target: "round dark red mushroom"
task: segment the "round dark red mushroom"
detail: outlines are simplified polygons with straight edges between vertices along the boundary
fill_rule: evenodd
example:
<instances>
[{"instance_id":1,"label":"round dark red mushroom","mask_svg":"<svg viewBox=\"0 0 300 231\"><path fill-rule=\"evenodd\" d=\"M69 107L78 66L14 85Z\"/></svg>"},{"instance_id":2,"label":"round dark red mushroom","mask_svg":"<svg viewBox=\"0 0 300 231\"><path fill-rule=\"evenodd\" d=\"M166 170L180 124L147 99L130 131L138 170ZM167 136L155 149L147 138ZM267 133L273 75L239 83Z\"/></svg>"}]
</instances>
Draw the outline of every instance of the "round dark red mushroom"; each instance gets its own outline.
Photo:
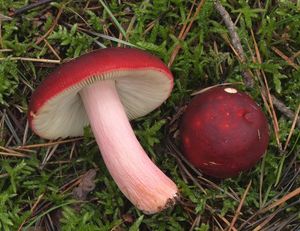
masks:
<instances>
[{"instance_id":1,"label":"round dark red mushroom","mask_svg":"<svg viewBox=\"0 0 300 231\"><path fill-rule=\"evenodd\" d=\"M132 119L143 116L155 109L167 99L173 87L173 78L170 71L161 60L141 50L128 48L108 48L89 53L62 65L45 79L32 95L28 113L30 126L34 132L44 138L53 139L83 135L84 127L90 124L106 165L112 176L120 189L131 202L139 209L146 213L155 213L175 203L178 190L174 182L167 177L149 158L139 143L135 136L128 119Z\"/></svg>"},{"instance_id":2,"label":"round dark red mushroom","mask_svg":"<svg viewBox=\"0 0 300 231\"><path fill-rule=\"evenodd\" d=\"M268 124L266 118L261 109L254 100L244 93L238 92L236 89L228 87L215 87L199 94L194 97L184 112L180 128L180 134L183 152L192 164L206 174L218 178L224 178L236 176L242 171L248 170L256 164L266 151L269 139Z\"/></svg>"}]
</instances>

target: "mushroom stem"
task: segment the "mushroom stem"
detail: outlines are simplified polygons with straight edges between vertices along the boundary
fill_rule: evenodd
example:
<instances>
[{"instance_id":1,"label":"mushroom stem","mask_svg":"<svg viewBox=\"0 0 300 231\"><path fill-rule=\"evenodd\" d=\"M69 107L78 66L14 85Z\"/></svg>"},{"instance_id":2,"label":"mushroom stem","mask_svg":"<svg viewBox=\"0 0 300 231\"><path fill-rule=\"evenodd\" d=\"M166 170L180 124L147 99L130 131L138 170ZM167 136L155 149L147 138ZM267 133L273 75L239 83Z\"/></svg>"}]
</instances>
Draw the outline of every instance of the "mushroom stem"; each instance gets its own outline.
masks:
<instances>
[{"instance_id":1,"label":"mushroom stem","mask_svg":"<svg viewBox=\"0 0 300 231\"><path fill-rule=\"evenodd\" d=\"M115 86L115 80L100 81L84 88L80 92L81 97L88 116L95 137L106 165L110 173L118 186L125 196L139 209L148 214L158 212L169 206L174 204L176 199L178 190L175 184L151 161L139 143L131 127Z\"/></svg>"}]
</instances>

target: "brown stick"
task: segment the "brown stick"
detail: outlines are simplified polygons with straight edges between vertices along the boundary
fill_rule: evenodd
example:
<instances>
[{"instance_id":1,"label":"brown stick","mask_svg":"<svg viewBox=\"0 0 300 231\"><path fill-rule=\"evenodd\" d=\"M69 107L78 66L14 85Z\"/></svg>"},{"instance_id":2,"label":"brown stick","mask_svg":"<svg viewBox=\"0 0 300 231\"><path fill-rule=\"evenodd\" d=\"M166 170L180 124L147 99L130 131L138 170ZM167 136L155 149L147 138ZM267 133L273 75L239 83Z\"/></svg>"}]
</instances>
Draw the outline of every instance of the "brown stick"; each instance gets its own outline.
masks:
<instances>
[{"instance_id":1,"label":"brown stick","mask_svg":"<svg viewBox=\"0 0 300 231\"><path fill-rule=\"evenodd\" d=\"M269 111L269 113L272 119L276 142L281 153L282 149L282 145L280 141L280 136L279 134L280 130L277 116L272 99L270 92L270 89L268 85L267 77L264 71L263 70L259 70L257 69L256 71L261 87L260 91L265 104ZM256 62L262 65L262 60L261 56L256 40L254 33L252 29L250 29L251 35L253 42L254 47L256 56L256 58L254 62L256 63Z\"/></svg>"},{"instance_id":2,"label":"brown stick","mask_svg":"<svg viewBox=\"0 0 300 231\"><path fill-rule=\"evenodd\" d=\"M230 37L232 42L232 45L238 57L242 63L246 60L246 57L239 38L238 34L237 34L235 25L226 9L223 7L219 0L214 0L215 8L219 13L223 20L229 32ZM278 99L273 95L271 95L271 99L273 104L283 115L292 120L295 118L295 113L286 106L283 102ZM242 73L245 85L249 87L253 86L253 81L252 74L248 71L246 71ZM297 121L297 125L300 129L300 119L298 119Z\"/></svg>"},{"instance_id":3,"label":"brown stick","mask_svg":"<svg viewBox=\"0 0 300 231\"><path fill-rule=\"evenodd\" d=\"M229 32L229 33L232 43L233 48L235 49L242 64L246 62L246 57L239 37L236 31L236 27L231 18L229 14L219 1L220 0L215 0L214 3L215 4L215 8L219 13L224 21L225 24ZM253 87L254 83L252 76L248 71L243 71L242 74L244 82L246 87Z\"/></svg>"},{"instance_id":4,"label":"brown stick","mask_svg":"<svg viewBox=\"0 0 300 231\"><path fill-rule=\"evenodd\" d=\"M61 16L63 12L64 6L62 6L59 10L53 23L49 30L42 36L37 39L35 43L37 46L40 43L46 38L50 35L57 25L60 17Z\"/></svg>"},{"instance_id":5,"label":"brown stick","mask_svg":"<svg viewBox=\"0 0 300 231\"><path fill-rule=\"evenodd\" d=\"M295 69L298 70L299 70L299 66L296 64L288 57L281 51L277 48L273 46L272 45L271 49L284 60L291 66Z\"/></svg>"},{"instance_id":6,"label":"brown stick","mask_svg":"<svg viewBox=\"0 0 300 231\"><path fill-rule=\"evenodd\" d=\"M272 97L273 103L280 112L288 118L292 120L296 119L295 118L295 113L285 105L282 101L278 99L274 96L272 94ZM300 128L300 120L299 117L296 121L298 127Z\"/></svg>"},{"instance_id":7,"label":"brown stick","mask_svg":"<svg viewBox=\"0 0 300 231\"><path fill-rule=\"evenodd\" d=\"M30 149L44 147L54 146L55 145L68 143L78 141L84 139L80 137L76 138L68 139L65 140L51 141L47 143L43 143L37 144L26 145L14 147L15 150L24 149Z\"/></svg>"},{"instance_id":8,"label":"brown stick","mask_svg":"<svg viewBox=\"0 0 300 231\"><path fill-rule=\"evenodd\" d=\"M215 0L215 9L217 10L224 21L225 24L229 32L229 34L231 38L232 44L236 50L242 62L246 61L246 57L244 53L243 47L242 47L240 39L236 31L236 27L231 18L229 14L226 10L218 0Z\"/></svg>"},{"instance_id":9,"label":"brown stick","mask_svg":"<svg viewBox=\"0 0 300 231\"><path fill-rule=\"evenodd\" d=\"M59 64L62 62L59 60L45 59L35 58L19 57L11 57L8 59L13 60L19 60L24 61L37 62L48 63ZM0 61L7 59L8 58L2 58L1 56Z\"/></svg>"},{"instance_id":10,"label":"brown stick","mask_svg":"<svg viewBox=\"0 0 300 231\"><path fill-rule=\"evenodd\" d=\"M184 41L194 22L197 16L202 8L202 7L205 2L205 0L200 0L198 7L197 7L195 12L191 19L190 17L191 15L191 11L189 12L188 19L190 19L190 20L189 24L185 23L182 28L178 37L178 38L180 41ZM181 46L179 43L174 49L171 55L170 59L168 63L168 67L171 67L181 47ZM192 8L194 7L195 1L194 2Z\"/></svg>"},{"instance_id":11,"label":"brown stick","mask_svg":"<svg viewBox=\"0 0 300 231\"><path fill-rule=\"evenodd\" d=\"M27 5L18 9L11 13L10 12L10 16L14 16L22 14L39 6L49 3L53 2L55 0L40 0L40 1Z\"/></svg>"},{"instance_id":12,"label":"brown stick","mask_svg":"<svg viewBox=\"0 0 300 231\"><path fill-rule=\"evenodd\" d=\"M228 231L234 230L233 229L233 228L237 219L240 214L240 212L246 197L250 188L252 181L250 181L243 194L237 209L233 218L230 224Z\"/></svg>"},{"instance_id":13,"label":"brown stick","mask_svg":"<svg viewBox=\"0 0 300 231\"><path fill-rule=\"evenodd\" d=\"M260 210L259 213L264 213L278 206L283 204L284 203L288 200L299 195L300 193L300 187L298 187L298 188L284 196L280 199L276 201L267 207Z\"/></svg>"}]
</instances>

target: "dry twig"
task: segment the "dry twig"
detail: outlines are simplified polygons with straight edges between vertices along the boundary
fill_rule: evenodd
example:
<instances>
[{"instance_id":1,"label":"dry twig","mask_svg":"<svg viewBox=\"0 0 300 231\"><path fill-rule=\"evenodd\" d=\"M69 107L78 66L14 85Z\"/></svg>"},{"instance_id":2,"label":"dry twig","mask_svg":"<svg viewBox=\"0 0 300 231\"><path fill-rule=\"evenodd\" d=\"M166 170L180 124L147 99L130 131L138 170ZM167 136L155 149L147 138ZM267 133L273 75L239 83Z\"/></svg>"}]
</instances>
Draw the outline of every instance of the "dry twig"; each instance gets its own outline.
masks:
<instances>
[{"instance_id":1,"label":"dry twig","mask_svg":"<svg viewBox=\"0 0 300 231\"><path fill-rule=\"evenodd\" d=\"M225 24L229 32L232 41L232 45L231 45L239 60L243 63L246 59L246 57L239 38L238 34L237 34L235 25L231 19L230 15L227 11L222 5L219 0L214 0L216 9L219 13L224 21ZM288 108L285 104L275 97L276 96L271 95L270 102L271 103L284 115L288 118L291 119L295 118L295 113ZM247 86L251 86L253 85L253 81L252 74L250 71L245 71L247 72L242 73L244 78L245 85ZM291 61L288 63L296 68L296 66L291 64L292 61L294 57L293 57L289 59ZM297 125L300 129L300 119L298 119L297 121ZM260 60L260 56L258 56L258 60Z\"/></svg>"},{"instance_id":2,"label":"dry twig","mask_svg":"<svg viewBox=\"0 0 300 231\"><path fill-rule=\"evenodd\" d=\"M295 69L298 70L299 70L299 66L296 64L287 56L281 51L277 48L273 46L270 48L278 55L283 59L291 66Z\"/></svg>"},{"instance_id":3,"label":"dry twig","mask_svg":"<svg viewBox=\"0 0 300 231\"><path fill-rule=\"evenodd\" d=\"M259 213L263 213L268 211L284 203L288 200L299 195L300 193L300 187L298 188L284 196L280 199L268 206L259 211Z\"/></svg>"},{"instance_id":4,"label":"dry twig","mask_svg":"<svg viewBox=\"0 0 300 231\"><path fill-rule=\"evenodd\" d=\"M289 134L284 147L283 151L287 151L286 150L290 142L290 140L294 131L297 121L300 122L300 120L298 118L300 111L300 105L299 103L298 108L296 112L295 117L292 124Z\"/></svg>"},{"instance_id":5,"label":"dry twig","mask_svg":"<svg viewBox=\"0 0 300 231\"><path fill-rule=\"evenodd\" d=\"M36 148L47 147L56 145L60 144L64 144L73 142L78 141L84 139L81 137L77 138L75 138L63 140L55 141L51 141L47 143L36 144L28 145L18 146L13 149L19 150L17 149L31 149Z\"/></svg>"},{"instance_id":6,"label":"dry twig","mask_svg":"<svg viewBox=\"0 0 300 231\"><path fill-rule=\"evenodd\" d=\"M259 80L261 87L261 94L265 104L268 109L270 116L272 119L275 134L275 138L278 145L279 150L282 151L282 145L280 141L279 132L279 126L276 111L275 111L270 91L268 84L267 78L264 71L262 70L256 70L257 74L260 78L257 79ZM252 29L250 29L253 42L255 50L256 56L256 60L254 57L254 62L258 62L261 66L262 60L261 56L255 37L254 33Z\"/></svg>"},{"instance_id":7,"label":"dry twig","mask_svg":"<svg viewBox=\"0 0 300 231\"><path fill-rule=\"evenodd\" d=\"M0 58L0 61L8 59L11 60L17 60L24 61L37 62L48 63L59 64L62 62L59 60L46 59L40 58L36 58L20 57L8 57L4 58Z\"/></svg>"},{"instance_id":8,"label":"dry twig","mask_svg":"<svg viewBox=\"0 0 300 231\"><path fill-rule=\"evenodd\" d=\"M37 46L40 43L50 35L55 28L57 26L58 22L59 19L62 14L64 7L61 7L58 12L56 17L51 27L50 28L43 36L39 37L35 43Z\"/></svg>"},{"instance_id":9,"label":"dry twig","mask_svg":"<svg viewBox=\"0 0 300 231\"><path fill-rule=\"evenodd\" d=\"M26 13L26 12L42 5L44 5L52 2L55 0L39 0L39 1L32 3L18 9L13 11L10 15L11 16L22 15L20 14Z\"/></svg>"},{"instance_id":10,"label":"dry twig","mask_svg":"<svg viewBox=\"0 0 300 231\"><path fill-rule=\"evenodd\" d=\"M242 62L240 63L245 63L246 61L246 57L239 37L236 31L236 27L234 23L233 23L229 14L219 1L220 0L216 0L214 2L215 4L215 8L219 13L224 21L225 24L229 32L230 37L232 41L232 45L237 53L240 61ZM244 82L246 87L253 87L254 83L251 73L248 71L244 71L242 74Z\"/></svg>"},{"instance_id":11,"label":"dry twig","mask_svg":"<svg viewBox=\"0 0 300 231\"><path fill-rule=\"evenodd\" d=\"M41 201L44 195L44 193L43 193L40 195L39 196L36 201L33 205L30 210L31 213L33 213L36 208ZM21 231L25 223L28 221L29 217L24 220L23 221L19 227L18 226L18 231Z\"/></svg>"},{"instance_id":12,"label":"dry twig","mask_svg":"<svg viewBox=\"0 0 300 231\"><path fill-rule=\"evenodd\" d=\"M193 9L195 5L196 0L194 0L193 4L191 8L186 21L183 25L183 27L182 27L178 37L179 41L181 41L185 40L185 39L193 24L196 18L200 12L204 3L205 3L205 0L201 0L197 7L195 12L191 19L191 14ZM174 49L171 55L168 65L168 67L171 67L181 47L181 46L179 43ZM187 24L187 21L189 21L189 24Z\"/></svg>"},{"instance_id":13,"label":"dry twig","mask_svg":"<svg viewBox=\"0 0 300 231\"><path fill-rule=\"evenodd\" d=\"M276 97L272 95L272 99L273 103L280 112L288 118L292 120L294 120L296 117L294 112L290 109L280 100L276 98ZM296 121L298 128L300 128L300 120L299 117Z\"/></svg>"},{"instance_id":14,"label":"dry twig","mask_svg":"<svg viewBox=\"0 0 300 231\"><path fill-rule=\"evenodd\" d=\"M233 218L230 224L228 231L234 230L233 229L233 228L237 219L239 215L243 204L245 200L246 196L247 195L250 188L252 182L250 181L248 185L243 194L237 209Z\"/></svg>"}]
</instances>

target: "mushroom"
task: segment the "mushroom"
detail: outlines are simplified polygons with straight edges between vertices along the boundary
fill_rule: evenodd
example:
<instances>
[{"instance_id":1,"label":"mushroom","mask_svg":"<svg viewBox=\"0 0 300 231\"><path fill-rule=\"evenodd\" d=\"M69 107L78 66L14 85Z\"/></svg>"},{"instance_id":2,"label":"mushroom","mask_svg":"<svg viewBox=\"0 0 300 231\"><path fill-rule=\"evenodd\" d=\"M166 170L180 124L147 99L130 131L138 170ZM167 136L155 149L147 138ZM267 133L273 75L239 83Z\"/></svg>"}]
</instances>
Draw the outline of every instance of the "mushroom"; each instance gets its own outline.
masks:
<instances>
[{"instance_id":1,"label":"mushroom","mask_svg":"<svg viewBox=\"0 0 300 231\"><path fill-rule=\"evenodd\" d=\"M183 115L180 127L180 134L183 152L191 163L198 168L205 174L218 178L223 178L235 176L241 172L249 169L255 165L265 152L267 148L269 139L268 124L266 119L260 107L247 94L239 92L234 88L226 87L216 87L201 93L193 98Z\"/></svg>"},{"instance_id":2,"label":"mushroom","mask_svg":"<svg viewBox=\"0 0 300 231\"><path fill-rule=\"evenodd\" d=\"M155 109L167 99L173 87L173 78L170 71L161 60L141 50L130 48L106 48L89 53L62 65L48 76L34 92L29 107L29 124L33 131L40 136L47 139L53 139L79 136L83 135L84 127L90 124L104 161L111 175L122 192L137 208L148 214L156 213L174 204L176 200L178 191L177 187L149 158L139 143L128 120L143 116Z\"/></svg>"}]
</instances>

